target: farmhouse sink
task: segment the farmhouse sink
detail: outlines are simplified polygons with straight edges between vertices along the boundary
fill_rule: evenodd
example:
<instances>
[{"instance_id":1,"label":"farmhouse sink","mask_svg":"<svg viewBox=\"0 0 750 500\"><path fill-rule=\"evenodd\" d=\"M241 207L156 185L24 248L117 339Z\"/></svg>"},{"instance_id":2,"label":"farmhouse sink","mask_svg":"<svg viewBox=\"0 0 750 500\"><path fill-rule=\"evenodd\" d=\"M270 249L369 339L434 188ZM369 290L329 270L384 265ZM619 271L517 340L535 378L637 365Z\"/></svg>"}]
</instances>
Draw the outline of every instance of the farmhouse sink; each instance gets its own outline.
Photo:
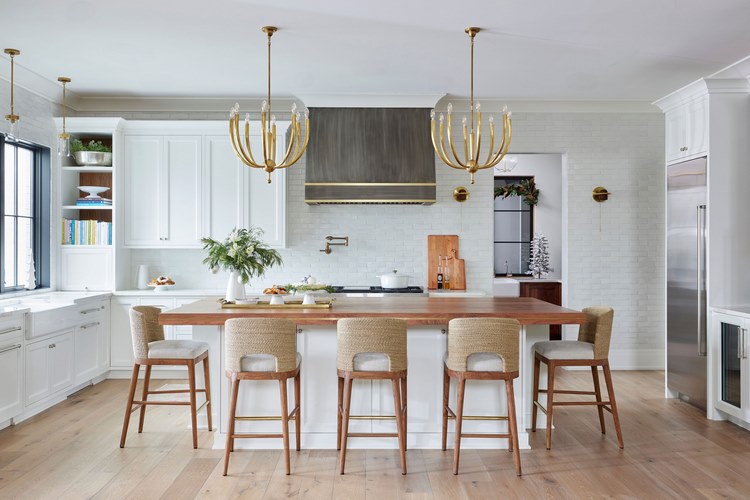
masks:
<instances>
[{"instance_id":1,"label":"farmhouse sink","mask_svg":"<svg viewBox=\"0 0 750 500\"><path fill-rule=\"evenodd\" d=\"M494 278L493 283L493 296L498 297L519 297L519 290L520 288L519 281L513 278Z\"/></svg>"}]
</instances>

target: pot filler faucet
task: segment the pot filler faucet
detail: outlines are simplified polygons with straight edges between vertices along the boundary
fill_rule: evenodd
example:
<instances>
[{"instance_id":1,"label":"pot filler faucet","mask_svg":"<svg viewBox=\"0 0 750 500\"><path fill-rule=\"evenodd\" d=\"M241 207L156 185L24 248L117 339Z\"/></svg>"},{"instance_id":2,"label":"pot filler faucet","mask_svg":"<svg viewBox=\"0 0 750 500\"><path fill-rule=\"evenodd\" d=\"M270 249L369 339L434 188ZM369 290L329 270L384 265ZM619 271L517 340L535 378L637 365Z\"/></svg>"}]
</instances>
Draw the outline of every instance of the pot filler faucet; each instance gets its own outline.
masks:
<instances>
[{"instance_id":1,"label":"pot filler faucet","mask_svg":"<svg viewBox=\"0 0 750 500\"><path fill-rule=\"evenodd\" d=\"M349 240L349 236L343 237L325 236L326 241L325 249L321 249L320 252L323 252L329 255L332 251L331 246L337 245L338 246L348 246ZM335 240L339 240L341 241L333 242Z\"/></svg>"}]
</instances>

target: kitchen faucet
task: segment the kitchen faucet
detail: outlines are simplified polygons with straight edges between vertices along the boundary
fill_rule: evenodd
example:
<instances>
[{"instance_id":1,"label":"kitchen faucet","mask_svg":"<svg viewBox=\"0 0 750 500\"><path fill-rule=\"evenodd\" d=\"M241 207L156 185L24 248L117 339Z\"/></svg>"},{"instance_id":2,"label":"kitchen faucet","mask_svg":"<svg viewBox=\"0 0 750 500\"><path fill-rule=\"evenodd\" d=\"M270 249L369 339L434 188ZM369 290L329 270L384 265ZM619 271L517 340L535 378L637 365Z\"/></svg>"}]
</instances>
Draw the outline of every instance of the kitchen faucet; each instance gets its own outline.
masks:
<instances>
[{"instance_id":1,"label":"kitchen faucet","mask_svg":"<svg viewBox=\"0 0 750 500\"><path fill-rule=\"evenodd\" d=\"M326 244L325 249L321 249L320 252L323 252L329 255L332 251L331 246L337 245L340 246L348 246L349 240L349 236L343 237L335 237L330 235L325 237L327 241ZM333 240L341 240L344 242L333 242Z\"/></svg>"}]
</instances>

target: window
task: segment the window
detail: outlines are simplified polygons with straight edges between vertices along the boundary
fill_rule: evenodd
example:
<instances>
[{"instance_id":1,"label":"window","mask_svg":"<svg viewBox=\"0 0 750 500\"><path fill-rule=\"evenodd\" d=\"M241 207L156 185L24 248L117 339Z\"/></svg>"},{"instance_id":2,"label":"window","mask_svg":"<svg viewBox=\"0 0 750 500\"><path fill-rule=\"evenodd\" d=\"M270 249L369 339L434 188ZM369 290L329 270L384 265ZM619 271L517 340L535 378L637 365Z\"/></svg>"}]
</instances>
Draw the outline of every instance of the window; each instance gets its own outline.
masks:
<instances>
[{"instance_id":1,"label":"window","mask_svg":"<svg viewBox=\"0 0 750 500\"><path fill-rule=\"evenodd\" d=\"M533 233L533 207L522 202L522 198L514 195L507 198L497 197L494 202L494 267L496 276L504 276L508 273L515 275L525 274L528 269L530 254L530 244ZM510 177L504 176L494 178L495 188L533 178L534 177Z\"/></svg>"},{"instance_id":2,"label":"window","mask_svg":"<svg viewBox=\"0 0 750 500\"><path fill-rule=\"evenodd\" d=\"M10 142L0 135L0 234L1 238L0 251L0 293L23 289L26 284L32 259L33 258L37 287L49 286L49 149L24 142Z\"/></svg>"}]
</instances>

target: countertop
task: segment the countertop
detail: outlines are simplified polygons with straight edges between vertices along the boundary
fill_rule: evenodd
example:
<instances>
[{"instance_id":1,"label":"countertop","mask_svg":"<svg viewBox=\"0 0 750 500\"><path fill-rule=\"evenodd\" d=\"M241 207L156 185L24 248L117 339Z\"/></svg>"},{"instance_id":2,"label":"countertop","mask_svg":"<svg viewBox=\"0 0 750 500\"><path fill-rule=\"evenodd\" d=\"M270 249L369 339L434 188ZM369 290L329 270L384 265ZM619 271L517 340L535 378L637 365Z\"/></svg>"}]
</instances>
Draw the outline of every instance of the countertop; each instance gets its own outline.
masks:
<instances>
[{"instance_id":1,"label":"countertop","mask_svg":"<svg viewBox=\"0 0 750 500\"><path fill-rule=\"evenodd\" d=\"M530 282L537 283L562 283L562 280L557 278L540 278L538 279L530 277L513 276L509 277L503 276L499 276L494 278L495 281L504 282L501 280L511 280L516 281L520 283Z\"/></svg>"},{"instance_id":2,"label":"countertop","mask_svg":"<svg viewBox=\"0 0 750 500\"><path fill-rule=\"evenodd\" d=\"M302 324L331 325L341 318L354 317L394 317L406 319L411 325L442 325L455 318L474 317L516 318L523 324L583 324L587 318L582 312L561 307L532 298L465 297L427 297L423 295L418 297L407 296L374 298L339 297L330 309L242 308L222 309L216 297L206 299L163 312L160 316L160 323L166 325L223 325L227 319L242 317L288 318Z\"/></svg>"},{"instance_id":3,"label":"countertop","mask_svg":"<svg viewBox=\"0 0 750 500\"><path fill-rule=\"evenodd\" d=\"M732 315L736 315L741 316L746 318L750 318L750 305L739 305L737 306L723 306L713 307L710 309L714 312Z\"/></svg>"},{"instance_id":4,"label":"countertop","mask_svg":"<svg viewBox=\"0 0 750 500\"><path fill-rule=\"evenodd\" d=\"M23 295L0 302L0 317L20 313L44 311L77 304L85 303L89 301L103 299L113 295L109 292L48 292L44 293Z\"/></svg>"}]
</instances>

